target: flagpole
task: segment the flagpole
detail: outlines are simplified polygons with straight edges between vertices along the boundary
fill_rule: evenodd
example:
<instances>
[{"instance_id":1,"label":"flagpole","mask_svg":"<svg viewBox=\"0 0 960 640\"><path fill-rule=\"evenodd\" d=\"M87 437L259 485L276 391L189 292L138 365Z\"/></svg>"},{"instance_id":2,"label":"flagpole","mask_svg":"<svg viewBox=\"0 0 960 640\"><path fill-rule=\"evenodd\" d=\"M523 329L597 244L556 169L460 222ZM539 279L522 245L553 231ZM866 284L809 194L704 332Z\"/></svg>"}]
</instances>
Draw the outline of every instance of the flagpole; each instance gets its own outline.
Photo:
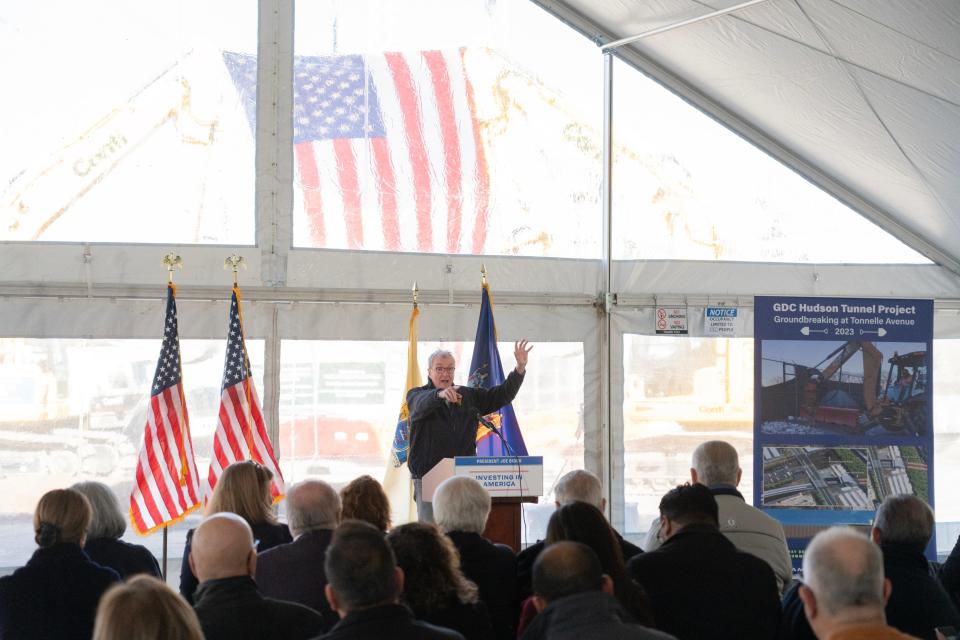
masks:
<instances>
[{"instance_id":1,"label":"flagpole","mask_svg":"<svg viewBox=\"0 0 960 640\"><path fill-rule=\"evenodd\" d=\"M232 254L224 260L224 269L232 268L233 280L232 291L237 296L238 315L240 322L240 330L243 347L243 367L247 367L248 358L245 341L245 333L243 323L242 311L240 307L240 292L238 284L238 271L240 266L246 267L245 257L236 254ZM252 399L250 391L252 380L244 387L244 394L247 401L244 411L244 416L248 425L253 425L252 412ZM252 446L252 438L247 441L251 443L249 447L251 459L259 463L264 462L261 460L256 460L255 447Z\"/></svg>"},{"instance_id":2,"label":"flagpole","mask_svg":"<svg viewBox=\"0 0 960 640\"><path fill-rule=\"evenodd\" d=\"M163 256L162 262L166 267L168 271L168 286L172 288L175 296L176 287L173 281L173 276L174 268L178 267L182 269L183 265L182 257L174 253L169 253ZM168 572L167 568L168 560L168 527L164 525L162 539L162 559L161 570L163 581L166 582Z\"/></svg>"}]
</instances>

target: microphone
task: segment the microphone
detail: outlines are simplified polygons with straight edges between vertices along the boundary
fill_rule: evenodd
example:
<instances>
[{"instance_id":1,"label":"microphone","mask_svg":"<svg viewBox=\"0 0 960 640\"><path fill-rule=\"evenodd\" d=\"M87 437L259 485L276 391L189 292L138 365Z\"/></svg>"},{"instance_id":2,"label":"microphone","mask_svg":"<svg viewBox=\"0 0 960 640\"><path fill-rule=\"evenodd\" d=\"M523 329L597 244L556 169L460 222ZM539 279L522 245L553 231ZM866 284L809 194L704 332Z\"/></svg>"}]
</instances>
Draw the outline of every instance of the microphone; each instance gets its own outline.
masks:
<instances>
[{"instance_id":1,"label":"microphone","mask_svg":"<svg viewBox=\"0 0 960 640\"><path fill-rule=\"evenodd\" d=\"M480 424L497 435L502 437L501 433L494 423L488 419L482 414L478 410L476 416Z\"/></svg>"},{"instance_id":2,"label":"microphone","mask_svg":"<svg viewBox=\"0 0 960 640\"><path fill-rule=\"evenodd\" d=\"M499 428L497 428L495 424L478 411L477 410L476 416L479 423L490 431L497 435L504 448L508 455L515 455Z\"/></svg>"}]
</instances>

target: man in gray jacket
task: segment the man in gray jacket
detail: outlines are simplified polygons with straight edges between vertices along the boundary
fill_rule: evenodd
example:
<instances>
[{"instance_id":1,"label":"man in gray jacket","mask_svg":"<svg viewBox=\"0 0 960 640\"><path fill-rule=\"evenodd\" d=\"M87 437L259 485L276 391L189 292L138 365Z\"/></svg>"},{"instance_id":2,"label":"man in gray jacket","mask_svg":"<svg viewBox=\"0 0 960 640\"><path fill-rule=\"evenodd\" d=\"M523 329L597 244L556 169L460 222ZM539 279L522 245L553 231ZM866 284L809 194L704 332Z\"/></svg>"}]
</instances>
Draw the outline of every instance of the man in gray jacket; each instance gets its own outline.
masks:
<instances>
[{"instance_id":1,"label":"man in gray jacket","mask_svg":"<svg viewBox=\"0 0 960 640\"><path fill-rule=\"evenodd\" d=\"M711 490L718 505L720 530L739 550L753 555L767 562L773 570L781 593L786 591L792 579L792 566L783 528L779 522L747 503L737 488L742 476L736 449L725 441L707 441L698 446L694 452L690 471L691 482L705 485ZM660 519L653 520L643 547L648 552L660 547Z\"/></svg>"}]
</instances>

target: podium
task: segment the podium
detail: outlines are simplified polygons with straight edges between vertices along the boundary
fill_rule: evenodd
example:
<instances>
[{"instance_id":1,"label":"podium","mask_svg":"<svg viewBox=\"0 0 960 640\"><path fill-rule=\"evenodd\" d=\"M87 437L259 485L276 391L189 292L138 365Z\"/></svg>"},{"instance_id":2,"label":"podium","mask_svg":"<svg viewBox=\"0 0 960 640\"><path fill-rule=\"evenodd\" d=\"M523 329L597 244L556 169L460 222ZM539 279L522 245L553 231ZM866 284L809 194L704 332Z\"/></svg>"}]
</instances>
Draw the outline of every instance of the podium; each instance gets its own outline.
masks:
<instances>
[{"instance_id":1,"label":"podium","mask_svg":"<svg viewBox=\"0 0 960 640\"><path fill-rule=\"evenodd\" d=\"M467 457L445 458L424 475L422 483L423 499L431 503L435 490L444 480L455 475L473 476L492 496L492 508L483 535L493 541L510 546L517 553L521 548L522 520L521 508L523 503L536 503L538 498L543 492L543 456L504 456L500 457Z\"/></svg>"}]
</instances>

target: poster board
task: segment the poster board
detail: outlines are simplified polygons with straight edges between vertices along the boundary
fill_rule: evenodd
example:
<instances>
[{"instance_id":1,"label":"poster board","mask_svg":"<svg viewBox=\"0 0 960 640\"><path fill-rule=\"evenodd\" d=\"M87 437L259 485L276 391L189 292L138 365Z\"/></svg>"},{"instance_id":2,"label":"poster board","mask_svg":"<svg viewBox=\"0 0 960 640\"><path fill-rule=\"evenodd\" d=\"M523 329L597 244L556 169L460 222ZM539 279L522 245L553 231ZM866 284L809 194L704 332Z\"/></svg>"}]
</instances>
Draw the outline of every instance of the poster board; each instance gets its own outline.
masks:
<instances>
[{"instance_id":1,"label":"poster board","mask_svg":"<svg viewBox=\"0 0 960 640\"><path fill-rule=\"evenodd\" d=\"M835 524L870 525L877 507L888 494L912 493L933 505L933 304L932 300L820 298L759 296L755 298L755 331L754 504L783 523L789 539L808 540L809 536L791 536L791 530L828 527ZM797 560L803 554L793 547L790 554ZM936 548L932 540L927 555Z\"/></svg>"}]
</instances>

